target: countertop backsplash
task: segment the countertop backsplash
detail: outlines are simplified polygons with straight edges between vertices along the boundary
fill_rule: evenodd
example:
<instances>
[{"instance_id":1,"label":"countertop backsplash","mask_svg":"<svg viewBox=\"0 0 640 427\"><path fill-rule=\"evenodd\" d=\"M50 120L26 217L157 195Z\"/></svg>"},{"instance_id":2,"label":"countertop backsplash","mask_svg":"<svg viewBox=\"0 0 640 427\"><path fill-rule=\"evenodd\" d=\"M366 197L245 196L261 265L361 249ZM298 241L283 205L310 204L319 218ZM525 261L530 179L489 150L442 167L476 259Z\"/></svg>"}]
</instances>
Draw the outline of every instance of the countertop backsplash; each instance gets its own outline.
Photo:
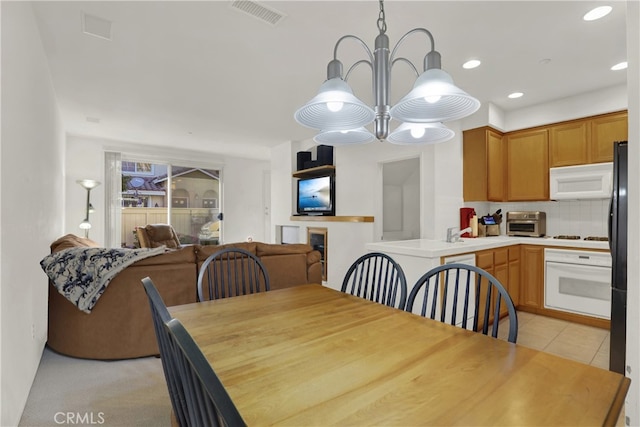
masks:
<instances>
[{"instance_id":1,"label":"countertop backsplash","mask_svg":"<svg viewBox=\"0 0 640 427\"><path fill-rule=\"evenodd\" d=\"M503 221L501 225L501 234L506 234L506 212L513 211L546 211L546 222L547 236L566 235L577 235L584 239L588 236L607 237L609 199L596 199L594 200L570 200L539 202L469 202L464 204L465 207L473 207L479 216L494 212L498 209L502 209Z\"/></svg>"}]
</instances>

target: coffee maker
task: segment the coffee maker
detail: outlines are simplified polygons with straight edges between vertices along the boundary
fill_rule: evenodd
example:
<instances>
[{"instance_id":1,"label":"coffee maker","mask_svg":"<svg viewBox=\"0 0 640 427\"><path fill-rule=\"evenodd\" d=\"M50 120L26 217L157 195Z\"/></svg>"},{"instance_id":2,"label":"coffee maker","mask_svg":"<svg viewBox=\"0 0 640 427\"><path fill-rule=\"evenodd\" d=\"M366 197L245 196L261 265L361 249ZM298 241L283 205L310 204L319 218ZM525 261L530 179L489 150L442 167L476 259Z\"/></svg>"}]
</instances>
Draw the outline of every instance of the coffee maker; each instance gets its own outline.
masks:
<instances>
[{"instance_id":1,"label":"coffee maker","mask_svg":"<svg viewBox=\"0 0 640 427\"><path fill-rule=\"evenodd\" d=\"M467 228L472 226L471 222L473 217L477 215L474 208L466 207L462 207L464 208L460 208L460 230ZM460 235L462 237L472 237L472 232L466 232Z\"/></svg>"}]
</instances>

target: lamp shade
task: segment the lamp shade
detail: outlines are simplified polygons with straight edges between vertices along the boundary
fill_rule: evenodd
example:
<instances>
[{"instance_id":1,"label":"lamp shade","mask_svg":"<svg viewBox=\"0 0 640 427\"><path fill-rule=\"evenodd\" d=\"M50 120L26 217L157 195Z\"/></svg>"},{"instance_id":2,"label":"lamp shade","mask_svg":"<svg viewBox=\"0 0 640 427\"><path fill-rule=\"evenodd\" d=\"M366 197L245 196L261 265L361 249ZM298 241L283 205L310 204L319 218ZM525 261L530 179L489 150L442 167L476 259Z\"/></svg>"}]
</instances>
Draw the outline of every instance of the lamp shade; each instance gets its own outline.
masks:
<instances>
[{"instance_id":1,"label":"lamp shade","mask_svg":"<svg viewBox=\"0 0 640 427\"><path fill-rule=\"evenodd\" d=\"M433 144L447 141L455 136L455 132L441 123L403 123L394 130L386 139L391 143L400 145L421 144Z\"/></svg>"},{"instance_id":2,"label":"lamp shade","mask_svg":"<svg viewBox=\"0 0 640 427\"><path fill-rule=\"evenodd\" d=\"M449 74L438 68L432 68L422 73L416 81L412 90L395 105L390 110L391 117L402 122L422 123L441 122L456 120L472 114L478 110L481 102L456 86Z\"/></svg>"},{"instance_id":3,"label":"lamp shade","mask_svg":"<svg viewBox=\"0 0 640 427\"><path fill-rule=\"evenodd\" d=\"M80 223L79 228L85 230L87 230L91 228L92 226L90 222L86 219L84 221Z\"/></svg>"},{"instance_id":4,"label":"lamp shade","mask_svg":"<svg viewBox=\"0 0 640 427\"><path fill-rule=\"evenodd\" d=\"M361 128L345 131L322 131L313 138L315 142L326 145L346 145L372 142L375 138L375 136L365 128L361 126Z\"/></svg>"},{"instance_id":5,"label":"lamp shade","mask_svg":"<svg viewBox=\"0 0 640 427\"><path fill-rule=\"evenodd\" d=\"M90 190L100 185L100 182L95 180L87 179L84 179L80 180L75 181L84 188L88 190Z\"/></svg>"},{"instance_id":6,"label":"lamp shade","mask_svg":"<svg viewBox=\"0 0 640 427\"><path fill-rule=\"evenodd\" d=\"M328 131L360 128L372 122L375 117L374 110L355 97L347 82L337 77L325 81L321 86L317 95L294 113L294 117L297 122L304 126L319 130Z\"/></svg>"}]
</instances>

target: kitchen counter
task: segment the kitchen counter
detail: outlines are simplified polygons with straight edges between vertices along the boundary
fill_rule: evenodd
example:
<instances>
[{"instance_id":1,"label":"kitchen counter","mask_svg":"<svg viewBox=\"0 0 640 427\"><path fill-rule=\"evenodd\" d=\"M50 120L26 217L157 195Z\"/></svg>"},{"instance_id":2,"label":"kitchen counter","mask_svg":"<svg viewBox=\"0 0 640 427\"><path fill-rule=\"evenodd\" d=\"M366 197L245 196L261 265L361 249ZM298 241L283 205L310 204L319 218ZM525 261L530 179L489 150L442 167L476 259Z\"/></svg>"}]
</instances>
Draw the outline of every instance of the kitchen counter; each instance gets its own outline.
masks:
<instances>
[{"instance_id":1,"label":"kitchen counter","mask_svg":"<svg viewBox=\"0 0 640 427\"><path fill-rule=\"evenodd\" d=\"M385 241L366 244L366 249L391 254L398 254L426 258L436 258L457 255L489 249L520 244L548 246L577 249L609 250L608 242L598 241L555 239L551 237L536 238L532 237L497 236L492 237L464 238L460 242L450 243L443 240L420 239L397 241Z\"/></svg>"}]
</instances>

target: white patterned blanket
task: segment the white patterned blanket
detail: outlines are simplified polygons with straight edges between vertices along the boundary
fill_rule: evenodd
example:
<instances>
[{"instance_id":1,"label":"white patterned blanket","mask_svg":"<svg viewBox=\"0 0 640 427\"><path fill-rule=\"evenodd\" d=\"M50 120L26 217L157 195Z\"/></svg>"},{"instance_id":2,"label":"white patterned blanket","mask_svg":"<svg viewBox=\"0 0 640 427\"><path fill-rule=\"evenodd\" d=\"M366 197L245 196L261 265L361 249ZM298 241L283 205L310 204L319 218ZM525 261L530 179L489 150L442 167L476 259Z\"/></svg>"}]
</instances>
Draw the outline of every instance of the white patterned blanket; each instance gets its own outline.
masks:
<instances>
[{"instance_id":1,"label":"white patterned blanket","mask_svg":"<svg viewBox=\"0 0 640 427\"><path fill-rule=\"evenodd\" d=\"M58 291L81 310L87 313L91 311L113 277L129 265L139 260L164 253L166 248L163 246L158 248L148 249L86 248L70 248L49 255L41 260L40 265Z\"/></svg>"}]
</instances>

